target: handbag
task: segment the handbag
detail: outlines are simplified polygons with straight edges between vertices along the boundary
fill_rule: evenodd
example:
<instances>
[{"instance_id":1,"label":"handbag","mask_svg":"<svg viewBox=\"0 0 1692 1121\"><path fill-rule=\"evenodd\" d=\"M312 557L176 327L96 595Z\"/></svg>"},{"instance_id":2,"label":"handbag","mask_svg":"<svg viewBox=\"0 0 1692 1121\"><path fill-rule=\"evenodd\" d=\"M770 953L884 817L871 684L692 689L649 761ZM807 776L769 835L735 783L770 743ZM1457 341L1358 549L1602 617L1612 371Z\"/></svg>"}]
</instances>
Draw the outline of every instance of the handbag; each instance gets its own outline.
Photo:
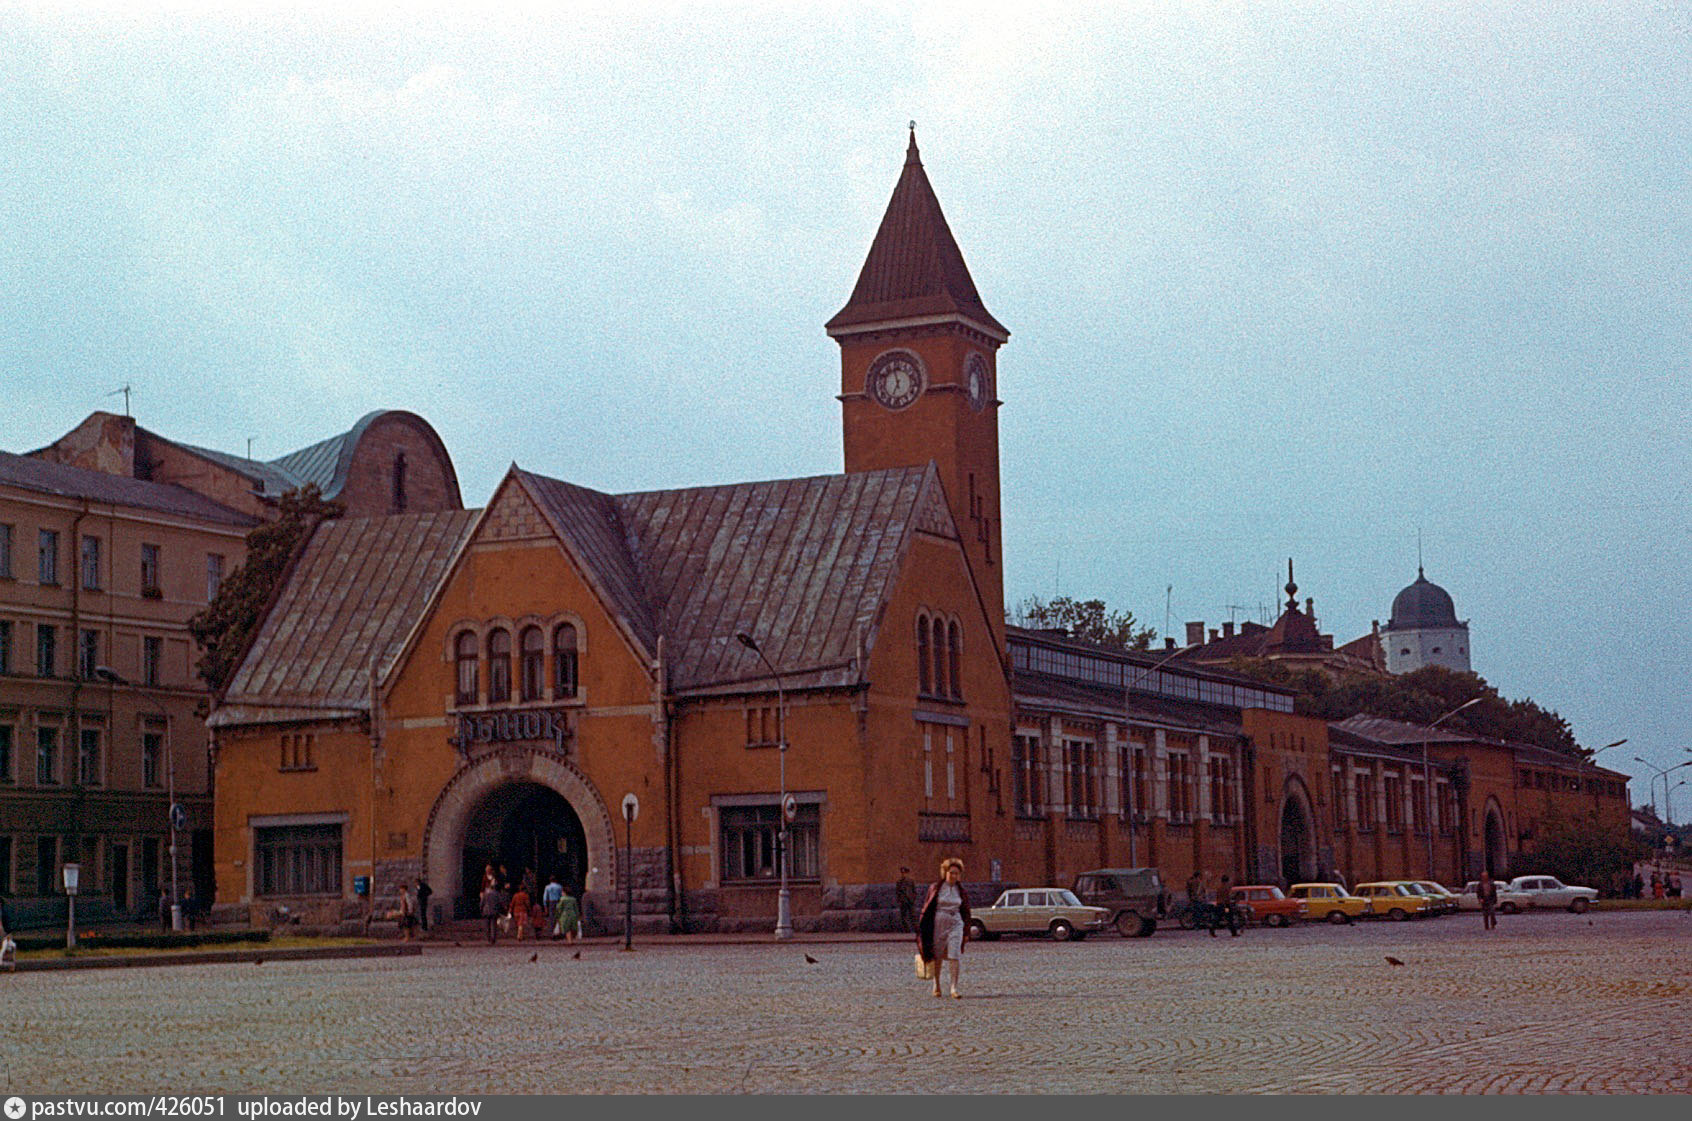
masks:
<instances>
[{"instance_id":1,"label":"handbag","mask_svg":"<svg viewBox=\"0 0 1692 1121\"><path fill-rule=\"evenodd\" d=\"M938 960L925 961L918 951L914 956L914 967L917 980L933 981L938 976Z\"/></svg>"}]
</instances>

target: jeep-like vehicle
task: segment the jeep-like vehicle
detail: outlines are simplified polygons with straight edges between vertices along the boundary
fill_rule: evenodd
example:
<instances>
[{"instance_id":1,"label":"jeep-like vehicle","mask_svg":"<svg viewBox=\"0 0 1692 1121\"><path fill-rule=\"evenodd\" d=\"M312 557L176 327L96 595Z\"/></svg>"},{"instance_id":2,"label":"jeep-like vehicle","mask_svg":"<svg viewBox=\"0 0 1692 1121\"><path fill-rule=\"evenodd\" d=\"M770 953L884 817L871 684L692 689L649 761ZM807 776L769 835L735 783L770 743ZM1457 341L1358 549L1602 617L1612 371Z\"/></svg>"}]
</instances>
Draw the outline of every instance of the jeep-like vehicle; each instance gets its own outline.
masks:
<instances>
[{"instance_id":1,"label":"jeep-like vehicle","mask_svg":"<svg viewBox=\"0 0 1692 1121\"><path fill-rule=\"evenodd\" d=\"M1166 899L1158 870L1154 868L1118 868L1094 870L1082 873L1076 879L1073 890L1084 904L1106 908L1110 912L1112 924L1122 936L1146 937L1154 933Z\"/></svg>"}]
</instances>

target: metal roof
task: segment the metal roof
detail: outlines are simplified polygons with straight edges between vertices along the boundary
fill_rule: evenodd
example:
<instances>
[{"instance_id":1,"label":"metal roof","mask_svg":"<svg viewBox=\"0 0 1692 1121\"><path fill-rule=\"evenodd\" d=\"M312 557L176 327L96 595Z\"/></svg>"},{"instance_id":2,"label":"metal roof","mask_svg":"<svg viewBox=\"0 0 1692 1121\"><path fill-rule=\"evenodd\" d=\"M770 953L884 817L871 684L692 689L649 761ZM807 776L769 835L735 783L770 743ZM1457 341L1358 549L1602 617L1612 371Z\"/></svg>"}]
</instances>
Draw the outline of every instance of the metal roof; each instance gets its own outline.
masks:
<instances>
[{"instance_id":1,"label":"metal roof","mask_svg":"<svg viewBox=\"0 0 1692 1121\"><path fill-rule=\"evenodd\" d=\"M175 484L159 483L54 463L46 460L0 451L0 483L40 493L149 510L237 527L247 527L257 524L255 519Z\"/></svg>"}]
</instances>

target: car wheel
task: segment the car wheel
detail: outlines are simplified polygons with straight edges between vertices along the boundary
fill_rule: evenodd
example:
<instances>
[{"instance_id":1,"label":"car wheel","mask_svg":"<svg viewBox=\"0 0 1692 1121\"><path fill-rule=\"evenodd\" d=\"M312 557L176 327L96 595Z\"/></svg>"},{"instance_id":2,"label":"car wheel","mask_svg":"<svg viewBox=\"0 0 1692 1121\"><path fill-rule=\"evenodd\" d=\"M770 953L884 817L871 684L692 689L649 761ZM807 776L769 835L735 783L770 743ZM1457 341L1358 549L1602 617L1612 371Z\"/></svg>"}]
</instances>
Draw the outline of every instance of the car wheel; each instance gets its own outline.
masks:
<instances>
[{"instance_id":1,"label":"car wheel","mask_svg":"<svg viewBox=\"0 0 1692 1121\"><path fill-rule=\"evenodd\" d=\"M1116 916L1114 925L1119 934L1123 937L1138 936L1144 924L1138 913L1132 910L1125 910Z\"/></svg>"},{"instance_id":2,"label":"car wheel","mask_svg":"<svg viewBox=\"0 0 1692 1121\"><path fill-rule=\"evenodd\" d=\"M968 925L968 935L970 940L977 941L984 941L987 937L987 931L980 919L971 919Z\"/></svg>"},{"instance_id":3,"label":"car wheel","mask_svg":"<svg viewBox=\"0 0 1692 1121\"><path fill-rule=\"evenodd\" d=\"M1190 930L1194 929L1196 924L1193 911L1190 907L1184 908L1177 913L1177 922L1180 928L1184 930Z\"/></svg>"},{"instance_id":4,"label":"car wheel","mask_svg":"<svg viewBox=\"0 0 1692 1121\"><path fill-rule=\"evenodd\" d=\"M1289 918L1284 915L1272 915L1265 919L1265 925L1271 925L1278 928L1286 928L1289 924Z\"/></svg>"},{"instance_id":5,"label":"car wheel","mask_svg":"<svg viewBox=\"0 0 1692 1121\"><path fill-rule=\"evenodd\" d=\"M1349 922L1348 916L1342 911L1337 909L1329 912L1326 920L1333 925L1343 925Z\"/></svg>"},{"instance_id":6,"label":"car wheel","mask_svg":"<svg viewBox=\"0 0 1692 1121\"><path fill-rule=\"evenodd\" d=\"M1500 904L1498 908L1500 912L1509 915L1513 915L1519 912L1519 906L1514 902L1505 902Z\"/></svg>"},{"instance_id":7,"label":"car wheel","mask_svg":"<svg viewBox=\"0 0 1692 1121\"><path fill-rule=\"evenodd\" d=\"M1589 908L1589 902L1586 898L1582 897L1576 899L1571 902L1568 909L1573 913L1578 914L1585 913Z\"/></svg>"},{"instance_id":8,"label":"car wheel","mask_svg":"<svg viewBox=\"0 0 1692 1121\"><path fill-rule=\"evenodd\" d=\"M1072 939L1076 933L1073 926L1064 919L1053 920L1049 928L1051 938L1055 941L1062 941Z\"/></svg>"},{"instance_id":9,"label":"car wheel","mask_svg":"<svg viewBox=\"0 0 1692 1121\"><path fill-rule=\"evenodd\" d=\"M1405 921L1410 917L1402 908L1394 907L1388 911L1388 917L1394 921Z\"/></svg>"},{"instance_id":10,"label":"car wheel","mask_svg":"<svg viewBox=\"0 0 1692 1121\"><path fill-rule=\"evenodd\" d=\"M1136 936L1142 938L1149 937L1156 931L1157 925L1156 920L1150 918L1146 918L1141 920Z\"/></svg>"}]
</instances>

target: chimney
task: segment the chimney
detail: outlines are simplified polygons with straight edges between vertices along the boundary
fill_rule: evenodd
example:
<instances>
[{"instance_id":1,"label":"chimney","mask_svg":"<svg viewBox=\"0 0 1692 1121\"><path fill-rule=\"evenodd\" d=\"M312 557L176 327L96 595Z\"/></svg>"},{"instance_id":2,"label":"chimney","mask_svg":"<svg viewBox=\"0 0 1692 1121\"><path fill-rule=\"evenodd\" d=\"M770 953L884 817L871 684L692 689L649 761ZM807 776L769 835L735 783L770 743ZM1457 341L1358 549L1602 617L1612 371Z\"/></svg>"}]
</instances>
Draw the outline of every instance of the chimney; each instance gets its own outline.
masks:
<instances>
[{"instance_id":1,"label":"chimney","mask_svg":"<svg viewBox=\"0 0 1692 1121\"><path fill-rule=\"evenodd\" d=\"M1222 625L1222 634L1224 638L1230 638L1234 636L1234 622L1230 620L1226 622Z\"/></svg>"},{"instance_id":2,"label":"chimney","mask_svg":"<svg viewBox=\"0 0 1692 1121\"><path fill-rule=\"evenodd\" d=\"M1172 651L1176 649L1176 642L1174 638L1165 636L1165 649Z\"/></svg>"},{"instance_id":3,"label":"chimney","mask_svg":"<svg viewBox=\"0 0 1692 1121\"><path fill-rule=\"evenodd\" d=\"M1306 614L1313 620L1315 619L1314 604L1313 597L1307 597L1306 604Z\"/></svg>"},{"instance_id":4,"label":"chimney","mask_svg":"<svg viewBox=\"0 0 1692 1121\"><path fill-rule=\"evenodd\" d=\"M1186 630L1186 645L1190 646L1203 645L1205 626L1203 621L1190 621L1185 624Z\"/></svg>"},{"instance_id":5,"label":"chimney","mask_svg":"<svg viewBox=\"0 0 1692 1121\"><path fill-rule=\"evenodd\" d=\"M1217 641L1219 637L1219 631L1215 628L1210 628L1209 633L1211 642Z\"/></svg>"}]
</instances>

